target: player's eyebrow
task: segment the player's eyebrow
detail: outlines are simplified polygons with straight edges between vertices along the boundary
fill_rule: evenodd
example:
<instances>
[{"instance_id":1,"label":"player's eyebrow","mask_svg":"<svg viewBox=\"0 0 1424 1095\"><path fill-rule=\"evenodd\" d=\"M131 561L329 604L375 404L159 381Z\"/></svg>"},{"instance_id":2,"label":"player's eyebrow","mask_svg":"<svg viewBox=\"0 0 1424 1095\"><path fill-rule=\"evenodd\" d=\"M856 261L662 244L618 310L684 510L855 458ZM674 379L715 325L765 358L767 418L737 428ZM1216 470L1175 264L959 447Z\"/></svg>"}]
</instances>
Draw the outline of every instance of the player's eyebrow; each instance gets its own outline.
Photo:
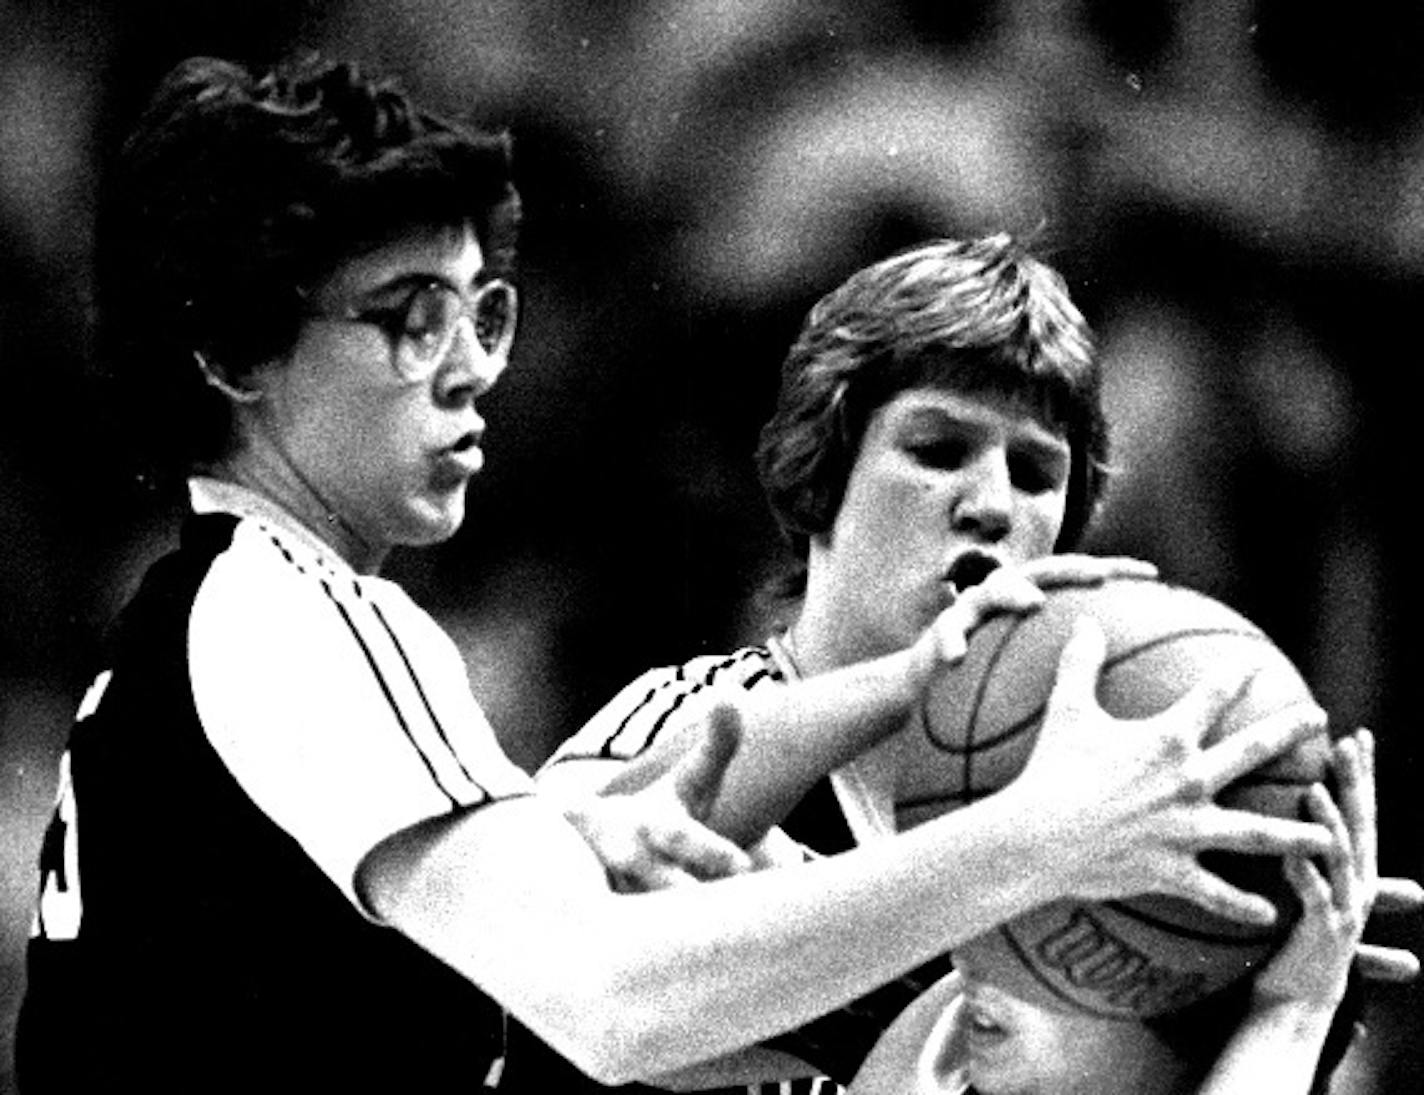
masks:
<instances>
[{"instance_id":1,"label":"player's eyebrow","mask_svg":"<svg viewBox=\"0 0 1424 1095\"><path fill-rule=\"evenodd\" d=\"M901 419L901 425L914 429L934 429L956 428L966 430L980 430L989 429L992 425L987 416L982 416L953 408L936 405L915 405L906 409Z\"/></svg>"},{"instance_id":2,"label":"player's eyebrow","mask_svg":"<svg viewBox=\"0 0 1424 1095\"><path fill-rule=\"evenodd\" d=\"M1022 452L1028 453L1047 461L1067 463L1071 460L1071 447L1067 439L1040 428L1030 431L1016 431L1009 438L1010 447Z\"/></svg>"},{"instance_id":3,"label":"player's eyebrow","mask_svg":"<svg viewBox=\"0 0 1424 1095\"><path fill-rule=\"evenodd\" d=\"M903 426L910 428L940 429L949 427L970 431L992 430L999 426L998 412L987 409L935 405L918 405L907 408L901 421ZM1066 438L1031 417L1017 420L1011 419L1009 428L1010 440L1012 444L1060 451L1067 454L1071 448Z\"/></svg>"}]
</instances>

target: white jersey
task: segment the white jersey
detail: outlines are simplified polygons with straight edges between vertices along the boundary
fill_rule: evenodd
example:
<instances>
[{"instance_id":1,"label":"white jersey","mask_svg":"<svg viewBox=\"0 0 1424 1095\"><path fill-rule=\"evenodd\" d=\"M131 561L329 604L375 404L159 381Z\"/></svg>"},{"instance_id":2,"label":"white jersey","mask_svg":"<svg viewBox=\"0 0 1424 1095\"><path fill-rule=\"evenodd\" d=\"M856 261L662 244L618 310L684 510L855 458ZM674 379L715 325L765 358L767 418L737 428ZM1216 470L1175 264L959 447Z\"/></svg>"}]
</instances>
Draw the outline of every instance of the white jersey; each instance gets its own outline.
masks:
<instances>
[{"instance_id":1,"label":"white jersey","mask_svg":"<svg viewBox=\"0 0 1424 1095\"><path fill-rule=\"evenodd\" d=\"M285 514L250 491L213 480L194 481L195 511L232 513L241 517L229 548L216 558L194 601L189 628L189 669L197 714L207 740L254 803L295 840L359 908L352 886L359 861L380 840L422 820L533 790L528 776L506 757L470 689L463 657L448 635L395 584L377 577L361 576Z\"/></svg>"}]
</instances>

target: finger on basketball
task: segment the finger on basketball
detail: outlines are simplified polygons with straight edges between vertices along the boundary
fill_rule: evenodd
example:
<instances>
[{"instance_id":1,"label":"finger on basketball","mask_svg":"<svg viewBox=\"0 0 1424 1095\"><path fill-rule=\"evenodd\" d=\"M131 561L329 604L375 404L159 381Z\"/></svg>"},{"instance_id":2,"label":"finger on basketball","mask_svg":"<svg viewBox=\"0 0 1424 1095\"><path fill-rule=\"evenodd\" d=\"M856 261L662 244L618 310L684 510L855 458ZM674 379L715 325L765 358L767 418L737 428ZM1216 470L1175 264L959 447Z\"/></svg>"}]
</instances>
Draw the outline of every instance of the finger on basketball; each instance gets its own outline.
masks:
<instances>
[{"instance_id":1,"label":"finger on basketball","mask_svg":"<svg viewBox=\"0 0 1424 1095\"><path fill-rule=\"evenodd\" d=\"M1028 611L1041 605L1045 599L1044 591L1023 572L1016 569L1002 568L992 573L981 585L973 587L964 594L963 606L970 612L970 628L995 611Z\"/></svg>"},{"instance_id":2,"label":"finger on basketball","mask_svg":"<svg viewBox=\"0 0 1424 1095\"><path fill-rule=\"evenodd\" d=\"M1332 836L1332 849L1324 859L1328 876L1327 891L1338 908L1345 910L1361 899L1361 891L1364 881L1357 872L1358 865L1352 839L1340 810L1323 785L1314 783L1303 797L1311 818L1327 827ZM1310 864L1311 870L1319 874L1314 865Z\"/></svg>"},{"instance_id":3,"label":"finger on basketball","mask_svg":"<svg viewBox=\"0 0 1424 1095\"><path fill-rule=\"evenodd\" d=\"M1227 809L1217 806L1203 806L1196 813L1193 844L1200 850L1212 849L1260 855L1284 855L1323 856L1331 853L1334 841L1328 828L1318 823L1286 819L1244 810Z\"/></svg>"},{"instance_id":4,"label":"finger on basketball","mask_svg":"<svg viewBox=\"0 0 1424 1095\"><path fill-rule=\"evenodd\" d=\"M1374 911L1385 913L1404 913L1415 912L1424 907L1424 889L1417 881L1407 878L1391 876L1385 876L1378 879Z\"/></svg>"},{"instance_id":5,"label":"finger on basketball","mask_svg":"<svg viewBox=\"0 0 1424 1095\"><path fill-rule=\"evenodd\" d=\"M1058 554L1031 562L1023 568L1042 589L1068 585L1094 585L1115 577L1153 579L1158 576L1158 568L1152 563L1126 556L1094 556L1078 554Z\"/></svg>"},{"instance_id":6,"label":"finger on basketball","mask_svg":"<svg viewBox=\"0 0 1424 1095\"><path fill-rule=\"evenodd\" d=\"M1367 980L1392 983L1408 983L1418 978L1421 969L1419 957L1405 949L1369 944L1361 944L1356 948L1355 965L1361 977Z\"/></svg>"},{"instance_id":7,"label":"finger on basketball","mask_svg":"<svg viewBox=\"0 0 1424 1095\"><path fill-rule=\"evenodd\" d=\"M1317 705L1309 702L1297 702L1269 714L1237 732L1207 747L1201 759L1203 776L1208 788L1214 791L1250 772L1285 752L1297 744L1324 731L1327 721L1326 713Z\"/></svg>"},{"instance_id":8,"label":"finger on basketball","mask_svg":"<svg viewBox=\"0 0 1424 1095\"><path fill-rule=\"evenodd\" d=\"M1220 719L1223 712L1230 708L1244 693L1249 683L1234 667L1222 665L1210 668L1185 692L1165 709L1150 717L1149 721L1172 727L1179 738L1186 733L1192 745L1200 745ZM1202 770L1209 775L1216 769L1213 765Z\"/></svg>"},{"instance_id":9,"label":"finger on basketball","mask_svg":"<svg viewBox=\"0 0 1424 1095\"><path fill-rule=\"evenodd\" d=\"M1359 877L1365 885L1373 887L1377 885L1377 823L1373 766L1373 742L1369 731L1361 729L1351 736L1336 743L1332 751L1331 766L1335 776L1339 808L1353 848Z\"/></svg>"},{"instance_id":10,"label":"finger on basketball","mask_svg":"<svg viewBox=\"0 0 1424 1095\"><path fill-rule=\"evenodd\" d=\"M1090 617L1079 617L1073 623L1071 633L1061 652L1054 686L1048 701L1050 712L1057 710L1085 711L1097 706L1095 695L1097 679L1106 658L1106 637L1101 626Z\"/></svg>"},{"instance_id":11,"label":"finger on basketball","mask_svg":"<svg viewBox=\"0 0 1424 1095\"><path fill-rule=\"evenodd\" d=\"M1205 868L1197 867L1183 876L1175 894L1211 913L1236 921L1263 926L1273 925L1279 916L1275 906L1266 898L1234 886Z\"/></svg>"}]
</instances>

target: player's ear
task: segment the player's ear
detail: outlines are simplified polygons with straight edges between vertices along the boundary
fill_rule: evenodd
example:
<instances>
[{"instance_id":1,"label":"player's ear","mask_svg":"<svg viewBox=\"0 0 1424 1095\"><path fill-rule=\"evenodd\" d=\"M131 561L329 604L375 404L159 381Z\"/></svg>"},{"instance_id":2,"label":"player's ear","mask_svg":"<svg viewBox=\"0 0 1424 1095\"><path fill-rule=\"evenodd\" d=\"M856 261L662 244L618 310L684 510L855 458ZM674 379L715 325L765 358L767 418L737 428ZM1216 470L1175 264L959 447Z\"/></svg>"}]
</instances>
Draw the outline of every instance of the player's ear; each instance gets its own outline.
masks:
<instances>
[{"instance_id":1,"label":"player's ear","mask_svg":"<svg viewBox=\"0 0 1424 1095\"><path fill-rule=\"evenodd\" d=\"M263 398L261 390L240 385L233 382L227 374L226 370L200 350L193 350L192 356L205 382L234 403L251 405Z\"/></svg>"}]
</instances>

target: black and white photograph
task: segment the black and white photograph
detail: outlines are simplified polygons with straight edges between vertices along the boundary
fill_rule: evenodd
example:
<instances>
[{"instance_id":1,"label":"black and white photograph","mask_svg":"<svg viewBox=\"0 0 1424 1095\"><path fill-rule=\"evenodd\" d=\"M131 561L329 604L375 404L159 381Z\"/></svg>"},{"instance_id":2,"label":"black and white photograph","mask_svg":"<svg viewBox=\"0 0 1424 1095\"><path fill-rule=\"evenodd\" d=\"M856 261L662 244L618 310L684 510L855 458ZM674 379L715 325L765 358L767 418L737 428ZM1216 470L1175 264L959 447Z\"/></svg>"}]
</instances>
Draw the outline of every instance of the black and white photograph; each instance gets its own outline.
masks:
<instances>
[{"instance_id":1,"label":"black and white photograph","mask_svg":"<svg viewBox=\"0 0 1424 1095\"><path fill-rule=\"evenodd\" d=\"M1380 0L1334 5L1271 0L274 0L232 4L0 0L0 552L0 1095L233 1092L808 1095L1414 1095L1424 1089L1424 573L1418 554L1415 309L1424 303L1424 6Z\"/></svg>"}]
</instances>

